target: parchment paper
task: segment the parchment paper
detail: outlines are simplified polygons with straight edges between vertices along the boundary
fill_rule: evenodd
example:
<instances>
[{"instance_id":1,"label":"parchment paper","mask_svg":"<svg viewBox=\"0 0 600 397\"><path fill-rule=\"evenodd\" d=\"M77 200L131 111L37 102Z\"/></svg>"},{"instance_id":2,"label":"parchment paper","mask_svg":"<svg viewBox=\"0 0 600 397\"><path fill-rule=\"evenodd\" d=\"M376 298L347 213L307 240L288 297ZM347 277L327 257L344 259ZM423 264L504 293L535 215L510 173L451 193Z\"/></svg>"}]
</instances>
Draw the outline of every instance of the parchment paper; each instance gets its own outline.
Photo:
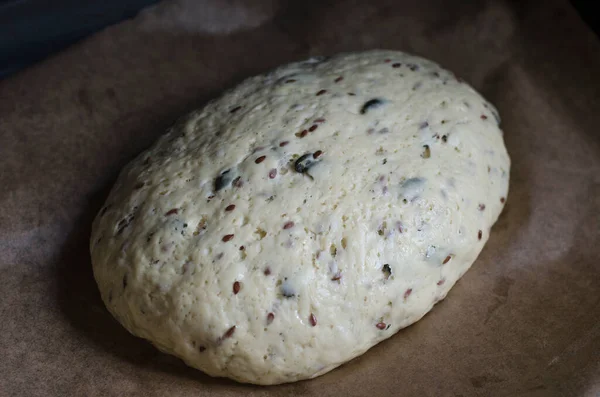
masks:
<instances>
[{"instance_id":1,"label":"parchment paper","mask_svg":"<svg viewBox=\"0 0 600 397\"><path fill-rule=\"evenodd\" d=\"M320 1L231 1L207 0L165 3L119 25L107 29L72 48L5 81L0 84L0 396L492 396L599 396L600 388L600 44L565 0L535 1ZM455 71L499 107L513 165L507 206L478 261L444 300L424 319L332 373L315 380L274 387L254 387L208 377L131 336L111 318L101 302L92 275L88 249L89 226L121 167L159 136L172 121L243 78L290 61L313 55L379 47L404 50L430 58Z\"/></svg>"}]
</instances>

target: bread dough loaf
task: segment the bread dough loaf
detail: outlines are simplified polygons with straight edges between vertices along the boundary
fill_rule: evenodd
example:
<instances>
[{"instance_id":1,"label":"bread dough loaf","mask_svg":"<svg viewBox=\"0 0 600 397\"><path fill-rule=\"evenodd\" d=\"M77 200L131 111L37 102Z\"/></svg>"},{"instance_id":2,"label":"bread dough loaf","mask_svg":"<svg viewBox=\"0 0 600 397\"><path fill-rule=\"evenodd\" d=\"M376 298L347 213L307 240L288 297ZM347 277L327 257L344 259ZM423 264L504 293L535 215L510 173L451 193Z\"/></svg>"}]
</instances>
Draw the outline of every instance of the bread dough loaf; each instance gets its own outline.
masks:
<instances>
[{"instance_id":1,"label":"bread dough loaf","mask_svg":"<svg viewBox=\"0 0 600 397\"><path fill-rule=\"evenodd\" d=\"M510 161L503 143L497 111L468 85L430 61L396 51L373 51L313 59L288 65L264 75L253 77L176 123L154 146L131 162L123 171L93 225L91 246L94 274L106 307L129 331L208 374L258 384L274 384L316 377L346 362L424 316L471 266L486 242L507 195Z\"/></svg>"}]
</instances>

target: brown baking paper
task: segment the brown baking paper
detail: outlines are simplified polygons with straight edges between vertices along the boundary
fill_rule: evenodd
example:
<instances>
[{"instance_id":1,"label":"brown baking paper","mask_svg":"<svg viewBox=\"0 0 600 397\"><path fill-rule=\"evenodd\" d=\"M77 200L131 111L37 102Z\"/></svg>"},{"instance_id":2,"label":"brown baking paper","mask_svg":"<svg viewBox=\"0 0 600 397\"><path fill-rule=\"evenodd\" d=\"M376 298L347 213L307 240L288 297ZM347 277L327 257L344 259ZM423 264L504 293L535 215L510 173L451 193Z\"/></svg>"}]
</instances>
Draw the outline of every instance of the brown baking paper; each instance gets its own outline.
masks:
<instances>
[{"instance_id":1,"label":"brown baking paper","mask_svg":"<svg viewBox=\"0 0 600 397\"><path fill-rule=\"evenodd\" d=\"M600 43L565 0L517 2L409 1L229 1L205 0L166 3L103 31L60 54L0 83L0 396L445 396L599 396L600 390ZM272 387L249 386L206 376L127 333L104 309L92 275L88 246L90 224L122 166L157 138L180 115L200 105L242 79L287 62L314 55L374 48L398 49L422 55L446 66L474 86L499 108L512 165L510 192L503 212L478 260L445 299L425 318L333 372L313 380Z\"/></svg>"}]
</instances>

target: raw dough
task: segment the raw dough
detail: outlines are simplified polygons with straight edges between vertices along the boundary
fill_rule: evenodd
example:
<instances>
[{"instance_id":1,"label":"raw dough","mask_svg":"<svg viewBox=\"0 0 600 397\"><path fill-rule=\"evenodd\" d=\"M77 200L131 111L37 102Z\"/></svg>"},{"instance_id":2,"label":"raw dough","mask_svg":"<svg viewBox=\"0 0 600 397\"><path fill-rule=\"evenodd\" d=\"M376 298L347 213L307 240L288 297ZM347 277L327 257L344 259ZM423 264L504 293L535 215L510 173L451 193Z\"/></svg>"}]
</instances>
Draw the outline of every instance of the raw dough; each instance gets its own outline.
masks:
<instances>
[{"instance_id":1,"label":"raw dough","mask_svg":"<svg viewBox=\"0 0 600 397\"><path fill-rule=\"evenodd\" d=\"M129 331L212 376L226 376L242 382L273 384L315 377L340 365L423 317L469 268L485 244L507 196L510 161L505 148L496 110L468 85L430 61L396 51L374 51L314 59L285 66L267 74L252 78L178 122L153 147L126 166L92 227L91 250L95 277L107 308Z\"/></svg>"}]
</instances>

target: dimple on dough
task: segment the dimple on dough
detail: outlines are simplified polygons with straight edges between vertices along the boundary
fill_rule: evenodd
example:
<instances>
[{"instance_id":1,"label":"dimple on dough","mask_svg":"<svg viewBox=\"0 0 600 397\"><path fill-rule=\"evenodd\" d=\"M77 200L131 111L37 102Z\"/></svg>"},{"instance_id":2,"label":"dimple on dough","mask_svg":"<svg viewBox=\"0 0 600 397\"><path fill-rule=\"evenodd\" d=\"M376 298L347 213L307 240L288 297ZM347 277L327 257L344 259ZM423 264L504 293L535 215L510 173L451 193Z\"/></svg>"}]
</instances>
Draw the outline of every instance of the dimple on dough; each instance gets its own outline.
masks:
<instances>
[{"instance_id":1,"label":"dimple on dough","mask_svg":"<svg viewBox=\"0 0 600 397\"><path fill-rule=\"evenodd\" d=\"M125 167L93 225L90 247L95 277L107 308L129 331L208 374L256 384L272 384L295 381L324 374L420 319L442 298L473 263L486 242L507 196L510 163L495 108L464 82L432 62L400 52L376 50L293 63L248 80L180 120L148 150Z\"/></svg>"}]
</instances>

